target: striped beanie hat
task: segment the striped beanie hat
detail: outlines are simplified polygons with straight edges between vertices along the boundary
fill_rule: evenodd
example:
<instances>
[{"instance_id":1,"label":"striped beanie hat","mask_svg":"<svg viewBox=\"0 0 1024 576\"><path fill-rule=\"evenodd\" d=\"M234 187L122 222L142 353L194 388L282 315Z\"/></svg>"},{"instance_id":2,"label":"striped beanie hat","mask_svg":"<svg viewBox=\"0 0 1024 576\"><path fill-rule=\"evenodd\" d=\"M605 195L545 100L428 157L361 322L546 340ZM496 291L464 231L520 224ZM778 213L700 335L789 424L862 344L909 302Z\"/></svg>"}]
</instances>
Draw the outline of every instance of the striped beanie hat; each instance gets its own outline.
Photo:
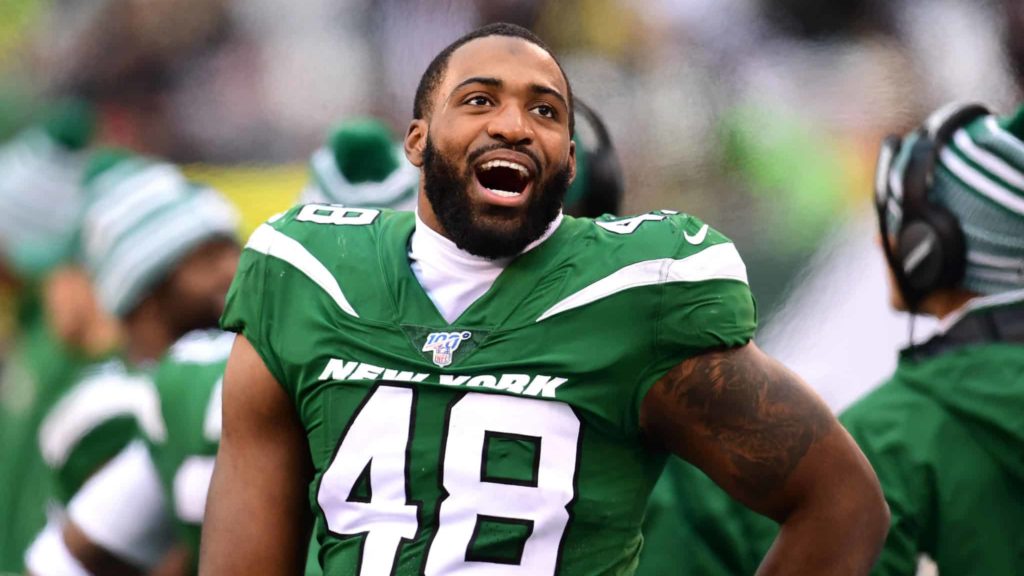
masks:
<instances>
[{"instance_id":1,"label":"striped beanie hat","mask_svg":"<svg viewBox=\"0 0 1024 576\"><path fill-rule=\"evenodd\" d=\"M314 152L310 162L310 183L303 192L300 201L304 203L328 203L356 207L373 207L409 210L415 209L420 171L406 159L401 147L397 145L389 129L379 121L368 117L343 122L332 132L324 146Z\"/></svg>"},{"instance_id":2,"label":"striped beanie hat","mask_svg":"<svg viewBox=\"0 0 1024 576\"><path fill-rule=\"evenodd\" d=\"M967 259L963 287L978 294L992 294L1024 288L1024 106L1013 115L1002 119L994 115L985 115L956 130L940 152L929 200L948 209L957 218L964 233ZM894 162L894 174L902 174L909 162L909 153L917 136L913 133L905 139L900 153Z\"/></svg>"},{"instance_id":3,"label":"striped beanie hat","mask_svg":"<svg viewBox=\"0 0 1024 576\"><path fill-rule=\"evenodd\" d=\"M83 184L85 196L79 235L79 254L94 283L100 302L107 311L119 317L125 317L196 247L214 238L236 238L238 218L235 208L213 190L189 182L175 166L140 157L120 150L105 150L94 155L86 169Z\"/></svg>"},{"instance_id":4,"label":"striped beanie hat","mask_svg":"<svg viewBox=\"0 0 1024 576\"><path fill-rule=\"evenodd\" d=\"M84 162L81 151L90 138L93 130L93 118L90 110L75 103L66 103L52 109L44 121L21 132L0 147L0 259L20 276L28 278L38 277L71 255L73 233L80 209L79 183Z\"/></svg>"}]
</instances>

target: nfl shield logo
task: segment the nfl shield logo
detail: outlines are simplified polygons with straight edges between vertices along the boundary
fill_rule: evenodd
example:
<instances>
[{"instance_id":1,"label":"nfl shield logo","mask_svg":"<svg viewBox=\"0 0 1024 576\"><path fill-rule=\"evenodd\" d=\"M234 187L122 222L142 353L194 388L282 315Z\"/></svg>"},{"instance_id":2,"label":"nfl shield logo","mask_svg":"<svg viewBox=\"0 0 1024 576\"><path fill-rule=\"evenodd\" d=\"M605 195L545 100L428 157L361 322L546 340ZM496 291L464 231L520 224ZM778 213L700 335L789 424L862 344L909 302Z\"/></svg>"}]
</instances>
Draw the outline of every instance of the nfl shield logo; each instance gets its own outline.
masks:
<instances>
[{"instance_id":1,"label":"nfl shield logo","mask_svg":"<svg viewBox=\"0 0 1024 576\"><path fill-rule=\"evenodd\" d=\"M472 334L468 331L463 331L459 332L436 332L428 334L426 341L421 351L433 353L433 362L440 367L444 367L450 365L453 359L453 354L462 342L471 338Z\"/></svg>"}]
</instances>

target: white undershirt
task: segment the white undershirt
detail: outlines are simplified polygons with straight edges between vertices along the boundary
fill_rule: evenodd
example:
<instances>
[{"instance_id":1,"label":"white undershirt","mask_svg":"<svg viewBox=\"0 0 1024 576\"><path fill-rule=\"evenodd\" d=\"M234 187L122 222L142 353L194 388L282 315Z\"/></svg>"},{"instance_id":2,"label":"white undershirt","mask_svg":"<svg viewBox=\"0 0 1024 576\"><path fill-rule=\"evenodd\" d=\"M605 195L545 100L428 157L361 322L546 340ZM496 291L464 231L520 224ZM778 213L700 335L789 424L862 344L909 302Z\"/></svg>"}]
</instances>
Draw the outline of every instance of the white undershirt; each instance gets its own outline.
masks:
<instances>
[{"instance_id":1,"label":"white undershirt","mask_svg":"<svg viewBox=\"0 0 1024 576\"><path fill-rule=\"evenodd\" d=\"M454 242L435 231L425 224L417 213L415 229L410 240L408 256L413 273L443 318L449 323L455 320L490 288L498 276L514 258L490 259L471 254L457 247ZM527 246L523 253L528 252L545 241L558 229L564 217L560 211L542 236Z\"/></svg>"}]
</instances>

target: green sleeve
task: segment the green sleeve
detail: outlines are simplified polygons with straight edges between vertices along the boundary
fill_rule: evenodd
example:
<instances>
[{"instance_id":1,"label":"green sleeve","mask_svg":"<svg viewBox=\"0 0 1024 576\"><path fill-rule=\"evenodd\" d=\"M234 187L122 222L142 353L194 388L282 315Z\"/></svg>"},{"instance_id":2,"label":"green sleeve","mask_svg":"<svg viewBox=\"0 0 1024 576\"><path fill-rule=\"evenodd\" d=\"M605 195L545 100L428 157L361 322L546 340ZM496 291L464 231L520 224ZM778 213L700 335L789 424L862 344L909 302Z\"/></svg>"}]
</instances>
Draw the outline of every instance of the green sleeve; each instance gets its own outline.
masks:
<instances>
[{"instance_id":1,"label":"green sleeve","mask_svg":"<svg viewBox=\"0 0 1024 576\"><path fill-rule=\"evenodd\" d=\"M688 216L681 222L678 247L669 268L665 273L669 281L665 283L661 301L657 337L660 354L677 361L706 349L744 345L752 338L757 324L756 306L747 281L745 265L734 244L723 235L696 218Z\"/></svg>"},{"instance_id":2,"label":"green sleeve","mask_svg":"<svg viewBox=\"0 0 1024 576\"><path fill-rule=\"evenodd\" d=\"M924 550L925 531L932 521L928 502L932 501L934 471L930 471L928 465L915 456L896 428L877 421L864 415L883 410L884 406L856 406L842 415L841 420L873 466L881 484L891 515L891 524L884 548L872 572L872 576L912 576L916 574L919 556Z\"/></svg>"},{"instance_id":3,"label":"green sleeve","mask_svg":"<svg viewBox=\"0 0 1024 576\"><path fill-rule=\"evenodd\" d=\"M271 303L272 291L267 284L267 276L271 266L270 257L247 246L243 251L239 264L238 270L227 295L225 309L220 321L221 327L225 330L243 335L257 352L272 375L282 384L286 382L279 357L272 344L272 331L268 328L273 325L273 319L269 317L275 308Z\"/></svg>"},{"instance_id":4,"label":"green sleeve","mask_svg":"<svg viewBox=\"0 0 1024 576\"><path fill-rule=\"evenodd\" d=\"M713 280L691 284L683 283L671 290L667 290L663 302L658 329L658 344L662 355L680 360L709 349L742 346L751 340L757 325L756 308L750 289L745 283L731 280Z\"/></svg>"},{"instance_id":5,"label":"green sleeve","mask_svg":"<svg viewBox=\"0 0 1024 576\"><path fill-rule=\"evenodd\" d=\"M72 386L48 412L39 431L39 446L53 478L57 498L63 502L69 501L89 477L139 435L140 424L151 420L158 407L148 376L140 374L127 373L120 364L114 362L84 370L85 376Z\"/></svg>"},{"instance_id":6,"label":"green sleeve","mask_svg":"<svg viewBox=\"0 0 1024 576\"><path fill-rule=\"evenodd\" d=\"M58 499L66 504L75 495L85 482L107 462L115 456L133 440L138 437L139 428L134 414L122 414L99 423L80 440L68 455L67 460L54 469Z\"/></svg>"}]
</instances>

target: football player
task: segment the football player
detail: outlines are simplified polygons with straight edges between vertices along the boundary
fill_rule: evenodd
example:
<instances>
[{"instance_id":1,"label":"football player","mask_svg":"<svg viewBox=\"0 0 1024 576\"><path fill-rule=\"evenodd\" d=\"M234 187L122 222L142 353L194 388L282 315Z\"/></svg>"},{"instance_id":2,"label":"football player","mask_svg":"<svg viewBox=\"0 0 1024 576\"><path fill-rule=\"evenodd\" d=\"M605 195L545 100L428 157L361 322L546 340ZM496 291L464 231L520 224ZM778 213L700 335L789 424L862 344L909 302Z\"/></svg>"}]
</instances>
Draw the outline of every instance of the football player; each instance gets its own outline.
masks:
<instances>
[{"instance_id":1,"label":"football player","mask_svg":"<svg viewBox=\"0 0 1024 576\"><path fill-rule=\"evenodd\" d=\"M0 504L0 572L22 573L24 551L45 523L46 500L51 496L51 482L36 439L45 413L72 383L76 372L105 353L117 340L116 324L97 312L95 301L79 289L81 275L67 265L79 207L78 185L84 160L84 149L94 136L92 111L75 101L51 105L43 120L19 133L0 147L0 301L9 297L14 318L11 345L0 352Z\"/></svg>"},{"instance_id":2,"label":"football player","mask_svg":"<svg viewBox=\"0 0 1024 576\"><path fill-rule=\"evenodd\" d=\"M325 574L584 574L633 572L641 544L640 525L648 495L670 452L694 463L745 504L781 522L782 532L761 566L762 574L867 574L884 539L889 516L874 473L856 446L818 398L801 381L751 343L756 311L735 246L698 219L669 210L627 218L579 219L562 215L563 197L575 174L573 95L561 67L540 40L522 28L498 23L459 38L435 58L421 80L404 146L407 157L422 173L416 214L313 204L295 208L260 227L246 245L221 324L239 333L228 361L223 388L223 427L203 534L201 571L210 574L293 574L302 569L313 517Z\"/></svg>"},{"instance_id":3,"label":"football player","mask_svg":"<svg viewBox=\"0 0 1024 576\"><path fill-rule=\"evenodd\" d=\"M237 218L233 208L213 191L188 182L175 167L116 151L98 152L86 170L85 185L86 196L78 248L102 306L122 322L125 345L117 358L83 372L80 378L48 412L38 437L43 457L57 480L59 500L65 504L91 475L136 437L138 425L151 426L158 414L147 373L175 340L193 329L213 326L224 305L224 294L237 265L239 250L235 237ZM34 575L82 573L81 567L64 552L60 539L65 517L57 512L26 554L26 564ZM137 550L128 558L134 566L151 566L158 560L159 550Z\"/></svg>"}]
</instances>

